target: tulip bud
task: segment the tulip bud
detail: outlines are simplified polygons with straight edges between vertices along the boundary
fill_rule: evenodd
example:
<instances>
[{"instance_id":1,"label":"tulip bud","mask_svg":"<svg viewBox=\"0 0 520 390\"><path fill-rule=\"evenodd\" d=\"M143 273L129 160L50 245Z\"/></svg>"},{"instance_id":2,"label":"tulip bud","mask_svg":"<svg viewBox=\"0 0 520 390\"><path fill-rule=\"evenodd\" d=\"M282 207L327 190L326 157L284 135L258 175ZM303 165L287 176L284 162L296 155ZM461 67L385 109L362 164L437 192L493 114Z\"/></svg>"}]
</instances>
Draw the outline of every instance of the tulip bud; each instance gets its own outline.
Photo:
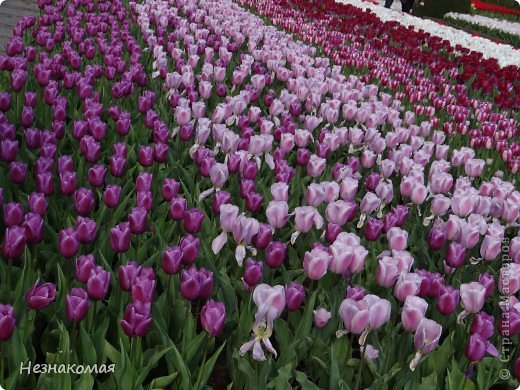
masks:
<instances>
[{"instance_id":1,"label":"tulip bud","mask_svg":"<svg viewBox=\"0 0 520 390\"><path fill-rule=\"evenodd\" d=\"M249 286L253 287L257 285L261 281L263 273L263 263L257 262L250 258L249 257L246 261L244 273L243 278L244 282Z\"/></svg>"},{"instance_id":2,"label":"tulip bud","mask_svg":"<svg viewBox=\"0 0 520 390\"><path fill-rule=\"evenodd\" d=\"M179 272L182 266L182 261L183 253L180 247L176 246L165 249L163 253L162 262L162 268L166 273L170 275L175 274Z\"/></svg>"},{"instance_id":3,"label":"tulip bud","mask_svg":"<svg viewBox=\"0 0 520 390\"><path fill-rule=\"evenodd\" d=\"M406 298L401 316L401 319L404 329L409 332L415 332L417 329L422 319L425 318L425 314L428 307L427 302L423 299L419 297L410 295Z\"/></svg>"},{"instance_id":4,"label":"tulip bud","mask_svg":"<svg viewBox=\"0 0 520 390\"><path fill-rule=\"evenodd\" d=\"M298 310L305 297L305 293L303 285L294 282L290 282L289 284L285 286L285 293L287 309L290 311L294 311Z\"/></svg>"},{"instance_id":5,"label":"tulip bud","mask_svg":"<svg viewBox=\"0 0 520 390\"><path fill-rule=\"evenodd\" d=\"M204 218L204 213L200 209L196 208L191 208L193 209L186 210L183 218L184 224L183 226L185 231L191 234L195 234L200 232L202 226L202 222Z\"/></svg>"},{"instance_id":6,"label":"tulip bud","mask_svg":"<svg viewBox=\"0 0 520 390\"><path fill-rule=\"evenodd\" d=\"M459 291L455 289L451 286L446 286L441 288L440 292L438 297L436 306L439 312L444 315L448 315L454 312L458 304L459 300Z\"/></svg>"},{"instance_id":7,"label":"tulip bud","mask_svg":"<svg viewBox=\"0 0 520 390\"><path fill-rule=\"evenodd\" d=\"M272 268L279 268L285 259L286 253L286 244L278 241L271 241L267 247L265 253L265 262Z\"/></svg>"},{"instance_id":8,"label":"tulip bud","mask_svg":"<svg viewBox=\"0 0 520 390\"><path fill-rule=\"evenodd\" d=\"M42 283L37 282L31 289L29 289L25 295L25 299L29 308L31 309L38 310L42 309L46 307L55 300L56 296L56 286L52 283Z\"/></svg>"},{"instance_id":9,"label":"tulip bud","mask_svg":"<svg viewBox=\"0 0 520 390\"><path fill-rule=\"evenodd\" d=\"M494 332L494 328L495 318L485 312L481 312L476 314L472 322L470 329L470 334L477 334L486 339L488 339L493 336Z\"/></svg>"},{"instance_id":10,"label":"tulip bud","mask_svg":"<svg viewBox=\"0 0 520 390\"><path fill-rule=\"evenodd\" d=\"M189 234L182 237L180 241L179 246L182 252L182 263L185 265L189 265L195 262L199 251L199 247L200 243L198 238Z\"/></svg>"},{"instance_id":11,"label":"tulip bud","mask_svg":"<svg viewBox=\"0 0 520 390\"><path fill-rule=\"evenodd\" d=\"M174 179L166 178L162 186L162 191L163 199L168 202L177 197L179 191L180 185L181 184Z\"/></svg>"},{"instance_id":12,"label":"tulip bud","mask_svg":"<svg viewBox=\"0 0 520 390\"><path fill-rule=\"evenodd\" d=\"M147 219L148 213L146 209L142 207L137 207L132 209L132 212L128 216L128 220L131 233L136 235L144 233L146 231L147 223Z\"/></svg>"},{"instance_id":13,"label":"tulip bud","mask_svg":"<svg viewBox=\"0 0 520 390\"><path fill-rule=\"evenodd\" d=\"M117 253L123 253L129 250L131 234L129 222L122 222L115 226L114 228L110 229L110 242L112 250Z\"/></svg>"},{"instance_id":14,"label":"tulip bud","mask_svg":"<svg viewBox=\"0 0 520 390\"><path fill-rule=\"evenodd\" d=\"M132 261L120 266L118 271L119 285L123 291L130 291L135 281L135 279L139 272L139 268L136 262Z\"/></svg>"},{"instance_id":15,"label":"tulip bud","mask_svg":"<svg viewBox=\"0 0 520 390\"><path fill-rule=\"evenodd\" d=\"M200 293L201 285L199 273L195 267L193 267L182 271L180 281L180 288L181 294L185 299L190 300L194 300L198 298Z\"/></svg>"},{"instance_id":16,"label":"tulip bud","mask_svg":"<svg viewBox=\"0 0 520 390\"><path fill-rule=\"evenodd\" d=\"M143 303L139 301L134 301L126 307L124 315L122 320L120 320L120 325L127 336L132 337L144 337L148 333L152 323L152 319L150 313L150 303Z\"/></svg>"},{"instance_id":17,"label":"tulip bud","mask_svg":"<svg viewBox=\"0 0 520 390\"><path fill-rule=\"evenodd\" d=\"M187 203L185 198L173 198L170 202L169 213L170 211L170 216L172 219L177 221L183 219L184 217L185 212Z\"/></svg>"},{"instance_id":18,"label":"tulip bud","mask_svg":"<svg viewBox=\"0 0 520 390\"><path fill-rule=\"evenodd\" d=\"M383 221L373 218L368 218L368 220L365 227L365 238L370 241L374 241L378 239L383 229L384 223Z\"/></svg>"},{"instance_id":19,"label":"tulip bud","mask_svg":"<svg viewBox=\"0 0 520 390\"><path fill-rule=\"evenodd\" d=\"M328 268L331 261L331 255L324 250L319 248L315 248L309 252L305 252L304 259L304 268L305 272L310 279L314 280L318 280L322 278L326 273Z\"/></svg>"},{"instance_id":20,"label":"tulip bud","mask_svg":"<svg viewBox=\"0 0 520 390\"><path fill-rule=\"evenodd\" d=\"M444 227L439 227L435 226L429 231L428 236L428 245L434 250L440 250L444 245L447 239L446 236L446 231Z\"/></svg>"},{"instance_id":21,"label":"tulip bud","mask_svg":"<svg viewBox=\"0 0 520 390\"><path fill-rule=\"evenodd\" d=\"M35 192L32 193L32 194L28 196L28 203L30 211L40 215L43 217L46 213L48 205L48 203L46 199L45 198L44 194ZM1 206L1 202L0 202L0 208Z\"/></svg>"},{"instance_id":22,"label":"tulip bud","mask_svg":"<svg viewBox=\"0 0 520 390\"><path fill-rule=\"evenodd\" d=\"M212 336L215 337L219 335L223 330L225 324L226 318L226 313L225 306L223 302L218 302L210 300L201 308L200 316L202 328Z\"/></svg>"},{"instance_id":23,"label":"tulip bud","mask_svg":"<svg viewBox=\"0 0 520 390\"><path fill-rule=\"evenodd\" d=\"M462 266L465 260L466 254L466 249L464 245L453 241L448 246L445 259L447 264L451 267L458 268Z\"/></svg>"},{"instance_id":24,"label":"tulip bud","mask_svg":"<svg viewBox=\"0 0 520 390\"><path fill-rule=\"evenodd\" d=\"M486 299L493 295L494 290L495 286L495 282L494 278L491 274L487 273L483 273L479 275L478 282L479 283L485 287L486 291L485 297Z\"/></svg>"},{"instance_id":25,"label":"tulip bud","mask_svg":"<svg viewBox=\"0 0 520 390\"><path fill-rule=\"evenodd\" d=\"M9 305L0 304L0 341L5 341L9 340L14 332L16 320L13 307Z\"/></svg>"},{"instance_id":26,"label":"tulip bud","mask_svg":"<svg viewBox=\"0 0 520 390\"><path fill-rule=\"evenodd\" d=\"M70 258L76 255L79 249L80 243L79 238L79 234L75 228L69 227L61 230L58 237L58 241L59 251L62 256L66 258Z\"/></svg>"},{"instance_id":27,"label":"tulip bud","mask_svg":"<svg viewBox=\"0 0 520 390\"><path fill-rule=\"evenodd\" d=\"M74 193L74 202L76 210L80 215L84 216L88 216L92 210L94 206L95 201L93 192L89 189L83 188L78 188Z\"/></svg>"},{"instance_id":28,"label":"tulip bud","mask_svg":"<svg viewBox=\"0 0 520 390\"><path fill-rule=\"evenodd\" d=\"M220 206L224 204L230 204L231 202L231 195L230 193L226 191L221 190L215 192L213 199L212 207L212 211L216 214L220 214Z\"/></svg>"},{"instance_id":29,"label":"tulip bud","mask_svg":"<svg viewBox=\"0 0 520 390\"><path fill-rule=\"evenodd\" d=\"M23 223L24 211L22 204L13 202L11 202L4 205L4 221L6 226L9 227L15 226L19 226Z\"/></svg>"},{"instance_id":30,"label":"tulip bud","mask_svg":"<svg viewBox=\"0 0 520 390\"><path fill-rule=\"evenodd\" d=\"M109 208L114 208L118 206L120 201L121 187L117 185L111 184L106 187L104 192L103 194L103 198L105 205Z\"/></svg>"},{"instance_id":31,"label":"tulip bud","mask_svg":"<svg viewBox=\"0 0 520 390\"><path fill-rule=\"evenodd\" d=\"M66 316L70 321L74 321L78 322L84 319L88 312L89 306L88 296L86 291L81 288L72 288L70 294L66 296Z\"/></svg>"},{"instance_id":32,"label":"tulip bud","mask_svg":"<svg viewBox=\"0 0 520 390\"><path fill-rule=\"evenodd\" d=\"M321 309L313 310L314 318L314 323L316 327L321 328L325 327L331 318L332 316L330 312L323 308L319 308Z\"/></svg>"},{"instance_id":33,"label":"tulip bud","mask_svg":"<svg viewBox=\"0 0 520 390\"><path fill-rule=\"evenodd\" d=\"M106 271L100 266L95 266L91 271L89 277L87 281L87 290L89 298L93 300L101 300L105 298L107 294L110 283L110 272Z\"/></svg>"}]
</instances>

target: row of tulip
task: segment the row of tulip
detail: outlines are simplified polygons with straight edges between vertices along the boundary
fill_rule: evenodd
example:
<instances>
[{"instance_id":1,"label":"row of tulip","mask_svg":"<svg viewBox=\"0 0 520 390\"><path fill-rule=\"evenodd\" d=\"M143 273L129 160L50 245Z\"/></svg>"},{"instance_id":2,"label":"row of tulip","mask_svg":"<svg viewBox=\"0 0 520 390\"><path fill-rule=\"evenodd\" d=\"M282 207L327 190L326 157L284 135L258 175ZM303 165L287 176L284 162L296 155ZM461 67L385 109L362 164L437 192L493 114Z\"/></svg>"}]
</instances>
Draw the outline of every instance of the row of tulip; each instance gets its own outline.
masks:
<instances>
[{"instance_id":1,"label":"row of tulip","mask_svg":"<svg viewBox=\"0 0 520 390\"><path fill-rule=\"evenodd\" d=\"M197 62L188 52L183 62L180 51L166 49L173 41L187 38L166 31L168 25L183 32L186 22L178 17L183 10L195 22L203 21L214 29L218 20L231 40L226 47L233 48L245 41L253 59L244 55L231 71L234 96L217 105L211 120L228 126L214 126L211 135L205 126L197 127L192 156L202 176L209 176L213 187L201 193L200 201L215 191L213 206L234 173L241 173L240 192L246 209L259 217L251 218L240 215L240 206L224 204L220 206L220 224L223 232L213 241L212 250L218 254L227 240L227 233L232 233L236 243L235 258L240 267L248 248L255 257L258 249L264 249L265 263L272 268L284 267L288 243L273 241L265 247L258 239L282 231L293 214L296 231L289 236L293 246L300 234L323 229L324 221L318 208L324 202L328 204L324 212L329 222L323 236L331 244L328 248L320 243L311 244L313 249L304 253L303 270L310 280L322 280L330 270L348 280L363 271L368 253L356 235L340 233L357 215L356 197L360 178L359 165L369 170L375 167L382 173L371 173L365 180L366 192L359 206L358 230L364 225L364 219L393 201L393 187L388 179L397 172L395 161L382 160L376 165L377 156L384 153L385 145L379 151L377 119L365 129L336 127L338 104L333 100L321 101L320 95L341 96L342 88L329 86L348 81L338 73L326 73L329 62L321 58L309 59L310 48L303 47L231 4L199 5L206 13L171 6L166 2L150 1L135 7L139 16L138 23L155 56L155 65L163 72L164 86L175 109L178 124L189 120L189 101L180 97L188 87L180 79L191 80ZM411 167L398 173L404 177L399 187L401 195L422 206L430 190L434 187L430 209L434 215L425 219L426 226L431 219L452 213L445 225L441 218L427 236L432 250L443 250L448 240L444 272L448 275L464 264L467 252L478 245L481 233L485 237L480 246L480 256L491 262L497 257L505 239L505 228L495 221L494 226L482 225L478 207L468 199L486 188L491 182L484 183L475 191L470 180L459 177L451 200L438 193L451 193L454 181L443 174L450 170L441 152L430 169L430 189L421 188L421 181L409 179ZM425 300L413 298L424 288L424 295L438 298L438 310L446 315L455 312L459 299L459 290L442 282L430 293L422 286L425 279L440 280L425 269L410 273L414 257L405 257L407 265L400 266L407 244L408 233L400 228L386 225L387 238L394 258L382 252L375 279L382 288L395 286L394 295L409 307L403 311L403 324L411 320L407 315L411 310L418 321L405 326L412 332L420 328L416 341L417 355L409 365L414 370L422 355L434 349L442 329L435 321L425 319L422 328L418 325L428 306ZM253 348L253 359L265 360L262 343L270 353L277 354L270 341L274 320L280 317L285 307L293 312L294 293L280 285L270 287L261 283L254 291L253 299L258 308L253 326L253 339L240 348L241 355ZM384 325L390 319L390 301L362 293L356 300L345 299L338 310L347 332L361 334L360 343L364 348L367 333ZM492 292L495 281L490 274L480 274L478 282L461 283L460 290L463 310L458 317L460 322L469 313L481 312L487 288ZM271 200L264 211L269 226L262 231L261 209L253 180L270 176L267 170L261 170L263 157L267 166L274 168L275 183L271 186ZM386 223L399 225L397 214L404 212L403 225L409 210L405 205L397 207L382 220L370 218L365 227L365 240L377 241ZM473 332L467 345L467 357L472 361L482 360L486 353L498 356L496 349L481 333ZM481 176L485 167L485 161L475 159L472 149L453 150L453 158L465 166L465 174L471 177ZM334 158L334 151L350 145L350 153L361 152L361 161L351 156L348 164L337 163L330 172L335 181L316 182L325 172L328 159ZM287 165L296 149L296 164L302 166L313 181L307 186L304 198L298 180L293 188L296 170ZM206 47L201 80L218 82L219 69L208 65L214 53ZM299 95L304 75L310 75L308 85L316 85L314 96L312 87L305 91L313 102L305 107L311 115L303 116ZM259 118L254 105L245 115L246 105L240 101L258 102L263 93L269 115ZM495 214L495 218L504 218L505 225L515 227L518 217L517 192L512 199L512 215ZM359 83L345 87L349 92L356 89L376 103L376 95L368 92L372 87ZM322 307L315 312L317 325L325 325L333 315ZM501 292L514 295L518 290L517 275L513 278L514 289L505 288L500 281L505 279L503 274L498 278ZM251 259L246 262L244 278L252 272L259 273L260 264ZM174 64L180 62L183 66L168 74L169 53ZM445 137L439 132L435 132L432 146L444 143ZM519 240L515 237L510 252L516 260ZM515 186L495 178L496 185L508 187L511 195ZM313 132L319 135L314 155L308 149L314 141ZM199 154L202 148L204 157L212 160L209 172ZM242 131L242 138L227 127L234 124ZM196 49L201 53L206 39L201 28L202 41ZM469 220L479 220L470 234L472 223L460 218L470 216ZM266 84L278 88L279 92L264 91ZM251 84L244 84L243 74L251 74ZM261 135L255 135L248 129L258 125ZM297 306L301 304L305 290L301 287ZM302 199L308 206L298 207L296 199ZM432 128L424 123L421 127L427 134ZM403 141L396 140L393 147L408 141L405 136ZM424 145L419 142L414 150L418 153ZM243 287L252 288L249 276ZM294 212L289 214L289 203L295 204ZM300 120L305 129L294 129ZM226 50L219 48L219 55L226 57ZM231 202L228 191L221 197ZM216 162L222 151L224 163ZM409 116L409 125L413 126L414 118ZM485 318L488 314L482 313L475 318ZM153 25L164 27L154 31ZM325 124L317 133L321 121ZM293 118L283 113L288 110ZM279 141L278 149L272 144Z\"/></svg>"}]
</instances>

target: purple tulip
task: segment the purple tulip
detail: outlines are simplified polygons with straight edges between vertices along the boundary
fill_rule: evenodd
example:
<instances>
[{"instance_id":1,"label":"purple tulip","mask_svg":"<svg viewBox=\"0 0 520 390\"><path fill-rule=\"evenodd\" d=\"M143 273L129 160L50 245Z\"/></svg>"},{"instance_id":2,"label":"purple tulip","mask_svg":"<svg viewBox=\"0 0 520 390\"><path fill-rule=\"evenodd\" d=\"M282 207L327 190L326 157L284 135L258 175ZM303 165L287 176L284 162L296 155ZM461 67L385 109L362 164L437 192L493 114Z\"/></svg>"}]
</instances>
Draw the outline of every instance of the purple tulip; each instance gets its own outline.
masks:
<instances>
[{"instance_id":1,"label":"purple tulip","mask_svg":"<svg viewBox=\"0 0 520 390\"><path fill-rule=\"evenodd\" d=\"M136 301L131 303L127 306L122 320L120 320L120 324L123 330L128 337L144 337L149 332L152 322L150 311L150 303L143 303L139 301Z\"/></svg>"},{"instance_id":2,"label":"purple tulip","mask_svg":"<svg viewBox=\"0 0 520 390\"><path fill-rule=\"evenodd\" d=\"M80 247L79 234L75 228L71 227L63 229L59 232L58 239L58 249L61 255L66 258L70 258L76 255Z\"/></svg>"},{"instance_id":3,"label":"purple tulip","mask_svg":"<svg viewBox=\"0 0 520 390\"><path fill-rule=\"evenodd\" d=\"M118 273L119 285L123 291L130 291L140 270L136 262L132 261L120 266Z\"/></svg>"},{"instance_id":4,"label":"purple tulip","mask_svg":"<svg viewBox=\"0 0 520 390\"><path fill-rule=\"evenodd\" d=\"M52 283L43 283L36 282L34 286L30 289L29 289L25 295L25 299L29 308L36 310L40 310L46 307L55 300L56 296L56 286Z\"/></svg>"},{"instance_id":5,"label":"purple tulip","mask_svg":"<svg viewBox=\"0 0 520 390\"><path fill-rule=\"evenodd\" d=\"M85 188L78 188L74 193L74 202L76 210L80 215L84 216L88 216L94 207L95 199L92 190Z\"/></svg>"},{"instance_id":6,"label":"purple tulip","mask_svg":"<svg viewBox=\"0 0 520 390\"><path fill-rule=\"evenodd\" d=\"M0 111L5 112L9 111L11 107L11 98L9 93L7 92L3 92L1 93L0 94Z\"/></svg>"},{"instance_id":7,"label":"purple tulip","mask_svg":"<svg viewBox=\"0 0 520 390\"><path fill-rule=\"evenodd\" d=\"M285 259L286 253L286 244L279 241L270 242L265 251L265 262L272 268L279 268Z\"/></svg>"},{"instance_id":8,"label":"purple tulip","mask_svg":"<svg viewBox=\"0 0 520 390\"><path fill-rule=\"evenodd\" d=\"M155 279L144 278L136 277L135 281L131 287L131 297L133 302L138 301L145 303L153 303L153 296L155 288Z\"/></svg>"},{"instance_id":9,"label":"purple tulip","mask_svg":"<svg viewBox=\"0 0 520 390\"><path fill-rule=\"evenodd\" d=\"M187 203L185 198L174 198L170 201L169 212L170 216L172 219L177 221L183 219L185 214L186 210Z\"/></svg>"},{"instance_id":10,"label":"purple tulip","mask_svg":"<svg viewBox=\"0 0 520 390\"><path fill-rule=\"evenodd\" d=\"M197 299L199 296L201 287L201 283L199 274L198 270L194 267L182 271L180 281L180 287L181 295L186 299L191 301Z\"/></svg>"},{"instance_id":11,"label":"purple tulip","mask_svg":"<svg viewBox=\"0 0 520 390\"><path fill-rule=\"evenodd\" d=\"M84 319L87 314L89 307L88 295L86 291L82 288L72 288L70 294L66 296L66 318L72 321L78 322Z\"/></svg>"},{"instance_id":12,"label":"purple tulip","mask_svg":"<svg viewBox=\"0 0 520 390\"><path fill-rule=\"evenodd\" d=\"M352 286L348 285L346 289L346 298L353 299L354 301L358 301L363 299L365 295L365 289L362 287L358 285Z\"/></svg>"},{"instance_id":13,"label":"purple tulip","mask_svg":"<svg viewBox=\"0 0 520 390\"><path fill-rule=\"evenodd\" d=\"M25 180L26 176L27 164L17 161L15 161L9 164L9 174L12 181L17 184L22 184Z\"/></svg>"},{"instance_id":14,"label":"purple tulip","mask_svg":"<svg viewBox=\"0 0 520 390\"><path fill-rule=\"evenodd\" d=\"M182 269L182 264L183 252L179 246L168 247L163 253L161 267L167 274L172 275L177 273Z\"/></svg>"},{"instance_id":15,"label":"purple tulip","mask_svg":"<svg viewBox=\"0 0 520 390\"><path fill-rule=\"evenodd\" d=\"M200 232L202 226L202 222L204 218L204 213L200 209L196 208L191 208L193 209L186 210L184 214L183 219L184 224L183 225L184 229L187 233L194 234Z\"/></svg>"},{"instance_id":16,"label":"purple tulip","mask_svg":"<svg viewBox=\"0 0 520 390\"><path fill-rule=\"evenodd\" d=\"M104 165L101 164L97 164L90 168L89 169L87 175L88 181L92 187L102 187L104 183L107 169Z\"/></svg>"},{"instance_id":17,"label":"purple tulip","mask_svg":"<svg viewBox=\"0 0 520 390\"><path fill-rule=\"evenodd\" d=\"M174 179L166 178L162 186L162 195L164 200L168 202L177 197L180 187L180 183L178 182Z\"/></svg>"},{"instance_id":18,"label":"purple tulip","mask_svg":"<svg viewBox=\"0 0 520 390\"><path fill-rule=\"evenodd\" d=\"M19 258L23 254L27 240L26 236L26 232L24 228L17 226L13 226L5 229L3 242L2 245L2 252L3 256L9 259L13 260Z\"/></svg>"},{"instance_id":19,"label":"purple tulip","mask_svg":"<svg viewBox=\"0 0 520 390\"><path fill-rule=\"evenodd\" d=\"M253 287L257 285L261 281L263 274L263 263L255 261L248 257L245 264L245 268L243 276L243 280L249 287Z\"/></svg>"},{"instance_id":20,"label":"purple tulip","mask_svg":"<svg viewBox=\"0 0 520 390\"><path fill-rule=\"evenodd\" d=\"M87 282L90 276L91 272L95 267L96 265L94 256L91 254L83 255L77 258L75 264L75 276L76 280L83 283Z\"/></svg>"},{"instance_id":21,"label":"purple tulip","mask_svg":"<svg viewBox=\"0 0 520 390\"><path fill-rule=\"evenodd\" d=\"M365 238L370 241L374 241L378 239L382 232L384 224L383 221L373 218L368 218L368 220L366 224L364 234L365 234Z\"/></svg>"},{"instance_id":22,"label":"purple tulip","mask_svg":"<svg viewBox=\"0 0 520 390\"><path fill-rule=\"evenodd\" d=\"M44 225L42 217L38 214L30 212L30 213L26 214L24 218L23 226L25 230L26 240L27 238L27 243L32 244L37 244L43 241L43 225Z\"/></svg>"},{"instance_id":23,"label":"purple tulip","mask_svg":"<svg viewBox=\"0 0 520 390\"><path fill-rule=\"evenodd\" d=\"M444 227L434 227L429 231L428 236L428 245L434 250L440 250L444 245L447 239L446 235L446 231Z\"/></svg>"},{"instance_id":24,"label":"purple tulip","mask_svg":"<svg viewBox=\"0 0 520 390\"><path fill-rule=\"evenodd\" d=\"M151 191L152 187L153 179L153 175L147 172L141 172L136 179L135 186L136 193L137 192L142 192Z\"/></svg>"},{"instance_id":25,"label":"purple tulip","mask_svg":"<svg viewBox=\"0 0 520 390\"><path fill-rule=\"evenodd\" d=\"M212 210L215 214L219 214L220 210L220 206L223 204L230 204L231 202L231 195L230 193L226 191L220 190L221 191L216 191L213 198L212 209Z\"/></svg>"},{"instance_id":26,"label":"purple tulip","mask_svg":"<svg viewBox=\"0 0 520 390\"><path fill-rule=\"evenodd\" d=\"M466 249L464 245L453 241L448 246L446 254L445 260L448 265L453 268L458 268L462 266L465 260L466 254Z\"/></svg>"},{"instance_id":27,"label":"purple tulip","mask_svg":"<svg viewBox=\"0 0 520 390\"><path fill-rule=\"evenodd\" d=\"M105 298L107 294L110 283L110 272L106 271L100 266L95 266L91 271L88 279L86 283L87 290L89 298L93 300L101 300Z\"/></svg>"},{"instance_id":28,"label":"purple tulip","mask_svg":"<svg viewBox=\"0 0 520 390\"><path fill-rule=\"evenodd\" d=\"M110 174L115 177L122 177L124 173L126 161L126 157L120 156L115 155L110 158L109 162L109 166Z\"/></svg>"},{"instance_id":29,"label":"purple tulip","mask_svg":"<svg viewBox=\"0 0 520 390\"><path fill-rule=\"evenodd\" d=\"M495 321L494 317L490 315L485 312L481 312L476 314L471 324L470 330L470 334L477 334L486 339L488 339L493 336L494 332L494 325Z\"/></svg>"},{"instance_id":30,"label":"purple tulip","mask_svg":"<svg viewBox=\"0 0 520 390\"><path fill-rule=\"evenodd\" d=\"M271 241L272 236L273 232L270 225L266 224L260 223L258 232L253 238L253 245L258 249L263 249L267 248Z\"/></svg>"},{"instance_id":31,"label":"purple tulip","mask_svg":"<svg viewBox=\"0 0 520 390\"><path fill-rule=\"evenodd\" d=\"M483 358L487 356L498 357L499 355L497 350L489 341L478 334L472 334L469 338L467 345L466 343L465 353L466 357L472 362L480 362Z\"/></svg>"},{"instance_id":32,"label":"purple tulip","mask_svg":"<svg viewBox=\"0 0 520 390\"><path fill-rule=\"evenodd\" d=\"M63 195L68 196L69 196L75 193L76 189L77 178L76 177L76 173L72 171L66 171L59 174L60 183L59 185L60 191Z\"/></svg>"},{"instance_id":33,"label":"purple tulip","mask_svg":"<svg viewBox=\"0 0 520 390\"><path fill-rule=\"evenodd\" d=\"M197 257L199 251L199 247L200 243L198 238L189 234L182 237L180 241L179 246L182 252L182 264L187 265L194 263Z\"/></svg>"},{"instance_id":34,"label":"purple tulip","mask_svg":"<svg viewBox=\"0 0 520 390\"><path fill-rule=\"evenodd\" d=\"M436 306L438 311L443 315L448 315L454 312L458 305L460 296L459 291L455 289L451 286L443 286L440 291L437 301Z\"/></svg>"},{"instance_id":35,"label":"purple tulip","mask_svg":"<svg viewBox=\"0 0 520 390\"><path fill-rule=\"evenodd\" d=\"M485 287L486 291L485 297L486 299L493 295L493 294L495 287L495 282L494 278L491 274L487 273L483 273L479 275L478 282L479 283Z\"/></svg>"},{"instance_id":36,"label":"purple tulip","mask_svg":"<svg viewBox=\"0 0 520 390\"><path fill-rule=\"evenodd\" d=\"M225 324L226 318L226 313L225 306L223 302L217 302L210 299L202 308L200 313L200 317L202 328L212 336L216 337L222 333Z\"/></svg>"},{"instance_id":37,"label":"purple tulip","mask_svg":"<svg viewBox=\"0 0 520 390\"><path fill-rule=\"evenodd\" d=\"M302 303L305 297L305 291L303 285L294 282L290 282L289 284L285 286L285 292L287 309L290 311L294 311L298 310Z\"/></svg>"},{"instance_id":38,"label":"purple tulip","mask_svg":"<svg viewBox=\"0 0 520 390\"><path fill-rule=\"evenodd\" d=\"M24 214L24 210L22 204L13 202L11 202L4 205L4 222L7 227L18 226L22 225Z\"/></svg>"},{"instance_id":39,"label":"purple tulip","mask_svg":"<svg viewBox=\"0 0 520 390\"><path fill-rule=\"evenodd\" d=\"M4 341L9 340L14 332L16 321L16 319L13 307L9 305L0 304L0 341Z\"/></svg>"},{"instance_id":40,"label":"purple tulip","mask_svg":"<svg viewBox=\"0 0 520 390\"><path fill-rule=\"evenodd\" d=\"M38 214L42 216L43 217L46 213L48 205L48 203L45 197L42 193L38 193L34 192L28 196L28 203L30 211Z\"/></svg>"},{"instance_id":41,"label":"purple tulip","mask_svg":"<svg viewBox=\"0 0 520 390\"><path fill-rule=\"evenodd\" d=\"M109 208L114 208L118 206L120 201L121 187L117 185L111 184L106 187L104 192L103 195L104 204Z\"/></svg>"},{"instance_id":42,"label":"purple tulip","mask_svg":"<svg viewBox=\"0 0 520 390\"><path fill-rule=\"evenodd\" d=\"M78 233L80 243L91 243L94 241L97 234L97 225L95 221L86 217L77 216L76 221L76 230Z\"/></svg>"},{"instance_id":43,"label":"purple tulip","mask_svg":"<svg viewBox=\"0 0 520 390\"><path fill-rule=\"evenodd\" d=\"M130 242L131 236L130 225L128 221L120 223L110 230L110 242L112 250L117 253L123 253L128 251L130 246Z\"/></svg>"},{"instance_id":44,"label":"purple tulip","mask_svg":"<svg viewBox=\"0 0 520 390\"><path fill-rule=\"evenodd\" d=\"M203 300L208 299L211 295L213 287L213 273L208 270L204 268L200 268L198 272L199 273L200 283L200 290L198 298Z\"/></svg>"},{"instance_id":45,"label":"purple tulip","mask_svg":"<svg viewBox=\"0 0 520 390\"><path fill-rule=\"evenodd\" d=\"M128 215L128 219L130 230L132 234L141 234L146 231L147 223L147 218L148 214L147 210L141 207L132 208L132 212Z\"/></svg>"}]
</instances>

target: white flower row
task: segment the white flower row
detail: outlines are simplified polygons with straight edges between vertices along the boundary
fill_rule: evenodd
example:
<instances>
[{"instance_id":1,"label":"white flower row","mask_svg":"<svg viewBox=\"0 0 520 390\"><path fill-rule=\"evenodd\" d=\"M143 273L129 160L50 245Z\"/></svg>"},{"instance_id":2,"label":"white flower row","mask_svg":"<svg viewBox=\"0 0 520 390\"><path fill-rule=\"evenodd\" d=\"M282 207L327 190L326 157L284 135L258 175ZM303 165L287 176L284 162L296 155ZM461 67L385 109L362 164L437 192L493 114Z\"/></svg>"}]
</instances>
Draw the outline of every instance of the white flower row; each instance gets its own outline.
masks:
<instances>
[{"instance_id":1,"label":"white flower row","mask_svg":"<svg viewBox=\"0 0 520 390\"><path fill-rule=\"evenodd\" d=\"M452 19L464 21L468 22L472 24L485 27L493 30L497 30L517 36L520 36L520 23L512 22L483 16L479 15L474 15L455 13L450 13L445 14L445 17Z\"/></svg>"},{"instance_id":2,"label":"white flower row","mask_svg":"<svg viewBox=\"0 0 520 390\"><path fill-rule=\"evenodd\" d=\"M452 46L460 45L474 51L482 53L485 58L495 58L501 67L520 64L520 51L509 45L494 42L488 39L481 37L475 37L468 33L452 27L442 25L430 20L420 18L394 10L385 8L379 5L360 0L335 0L340 3L348 4L364 10L369 10L376 14L379 19L384 22L389 21L395 21L405 26L409 26L417 30L422 30L436 36L438 36L449 41Z\"/></svg>"}]
</instances>

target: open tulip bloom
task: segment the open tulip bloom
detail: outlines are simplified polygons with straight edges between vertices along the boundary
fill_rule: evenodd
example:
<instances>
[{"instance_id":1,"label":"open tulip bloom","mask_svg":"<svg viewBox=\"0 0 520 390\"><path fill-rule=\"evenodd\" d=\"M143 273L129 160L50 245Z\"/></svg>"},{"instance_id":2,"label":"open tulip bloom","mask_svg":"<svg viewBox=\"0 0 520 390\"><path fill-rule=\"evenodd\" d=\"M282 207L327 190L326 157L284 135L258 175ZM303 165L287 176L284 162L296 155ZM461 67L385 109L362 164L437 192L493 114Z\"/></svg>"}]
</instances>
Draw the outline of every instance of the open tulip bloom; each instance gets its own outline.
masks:
<instances>
[{"instance_id":1,"label":"open tulip bloom","mask_svg":"<svg viewBox=\"0 0 520 390\"><path fill-rule=\"evenodd\" d=\"M437 387L463 388L518 387L520 360L516 347L520 342L520 192L518 188L520 165L520 54L514 48L361 0L130 0L37 0L41 15L19 19L0 59L0 384L10 388L63 387L65 383L96 388L325 388L414 387L435 383ZM63 373L61 366L81 368Z\"/></svg>"}]
</instances>

